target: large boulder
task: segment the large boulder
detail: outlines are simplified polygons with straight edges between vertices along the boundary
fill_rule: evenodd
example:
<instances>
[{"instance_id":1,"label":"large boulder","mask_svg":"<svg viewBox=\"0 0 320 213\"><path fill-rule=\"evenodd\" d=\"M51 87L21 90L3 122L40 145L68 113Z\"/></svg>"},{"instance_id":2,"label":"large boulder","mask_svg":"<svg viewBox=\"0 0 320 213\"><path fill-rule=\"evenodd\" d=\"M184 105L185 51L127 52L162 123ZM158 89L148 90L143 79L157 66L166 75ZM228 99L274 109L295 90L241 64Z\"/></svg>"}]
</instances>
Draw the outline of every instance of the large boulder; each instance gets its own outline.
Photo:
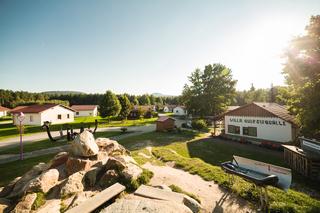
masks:
<instances>
[{"instance_id":1,"label":"large boulder","mask_svg":"<svg viewBox=\"0 0 320 213\"><path fill-rule=\"evenodd\" d=\"M105 170L109 170L112 169L120 171L124 170L126 167L125 162L120 159L121 158L110 157L109 158L105 166Z\"/></svg>"},{"instance_id":2,"label":"large boulder","mask_svg":"<svg viewBox=\"0 0 320 213\"><path fill-rule=\"evenodd\" d=\"M60 213L61 204L61 200L59 199L50 199L52 200L47 200L45 204L38 209L37 208L37 213Z\"/></svg>"},{"instance_id":3,"label":"large boulder","mask_svg":"<svg viewBox=\"0 0 320 213\"><path fill-rule=\"evenodd\" d=\"M18 198L23 196L28 188L31 181L40 175L41 173L49 168L48 164L43 163L39 163L39 164L35 166L20 178L15 184L12 191L7 197L8 198Z\"/></svg>"},{"instance_id":4,"label":"large boulder","mask_svg":"<svg viewBox=\"0 0 320 213\"><path fill-rule=\"evenodd\" d=\"M119 155L123 155L128 154L128 151L121 145L116 141L115 140L111 140L108 138L98 138L96 139L96 143L98 146L100 151L105 151L111 156Z\"/></svg>"},{"instance_id":5,"label":"large boulder","mask_svg":"<svg viewBox=\"0 0 320 213\"><path fill-rule=\"evenodd\" d=\"M106 188L116 183L116 181L117 183L120 176L119 173L115 170L109 170L107 171L106 171L100 179L99 181L99 185L104 188Z\"/></svg>"},{"instance_id":6,"label":"large boulder","mask_svg":"<svg viewBox=\"0 0 320 213\"><path fill-rule=\"evenodd\" d=\"M14 187L17 182L21 177L18 177L16 178L7 185L0 190L0 197L5 197L10 194L10 193L13 189Z\"/></svg>"},{"instance_id":7,"label":"large boulder","mask_svg":"<svg viewBox=\"0 0 320 213\"><path fill-rule=\"evenodd\" d=\"M59 175L59 171L56 169L49 169L41 174L41 175L31 181L29 185L28 190L30 192L42 192L46 193L53 187L58 183Z\"/></svg>"},{"instance_id":8,"label":"large boulder","mask_svg":"<svg viewBox=\"0 0 320 213\"><path fill-rule=\"evenodd\" d=\"M9 212L11 203L10 202L10 201L4 198L0 198L0 212L5 212L3 213L8 212Z\"/></svg>"},{"instance_id":9,"label":"large boulder","mask_svg":"<svg viewBox=\"0 0 320 213\"><path fill-rule=\"evenodd\" d=\"M78 135L77 136L71 144L71 151L73 155L83 157L88 157L97 155L99 148L95 141L94 137L92 133L86 130L85 131Z\"/></svg>"},{"instance_id":10,"label":"large boulder","mask_svg":"<svg viewBox=\"0 0 320 213\"><path fill-rule=\"evenodd\" d=\"M68 175L70 175L79 171L88 171L92 166L92 165L96 163L96 161L92 161L88 159L85 159L73 157L69 157L66 163L66 171Z\"/></svg>"},{"instance_id":11,"label":"large boulder","mask_svg":"<svg viewBox=\"0 0 320 213\"><path fill-rule=\"evenodd\" d=\"M69 156L68 152L62 152L58 153L51 161L50 164L50 168L55 168L65 163L66 163L66 160L67 162Z\"/></svg>"},{"instance_id":12,"label":"large boulder","mask_svg":"<svg viewBox=\"0 0 320 213\"><path fill-rule=\"evenodd\" d=\"M33 204L37 197L37 195L36 193L32 193L30 194L26 194L28 195L24 196L22 200L17 204L12 212L13 213L27 213L31 212L31 209Z\"/></svg>"},{"instance_id":13,"label":"large boulder","mask_svg":"<svg viewBox=\"0 0 320 213\"><path fill-rule=\"evenodd\" d=\"M60 192L61 196L62 197L66 197L76 193L84 190L84 178L85 172L81 171L73 174L69 176L63 185Z\"/></svg>"},{"instance_id":14,"label":"large boulder","mask_svg":"<svg viewBox=\"0 0 320 213\"><path fill-rule=\"evenodd\" d=\"M93 167L88 171L86 172L85 177L85 182L86 186L93 187L95 185L98 178L98 176L100 172L101 170L102 172L102 168L100 167Z\"/></svg>"}]
</instances>

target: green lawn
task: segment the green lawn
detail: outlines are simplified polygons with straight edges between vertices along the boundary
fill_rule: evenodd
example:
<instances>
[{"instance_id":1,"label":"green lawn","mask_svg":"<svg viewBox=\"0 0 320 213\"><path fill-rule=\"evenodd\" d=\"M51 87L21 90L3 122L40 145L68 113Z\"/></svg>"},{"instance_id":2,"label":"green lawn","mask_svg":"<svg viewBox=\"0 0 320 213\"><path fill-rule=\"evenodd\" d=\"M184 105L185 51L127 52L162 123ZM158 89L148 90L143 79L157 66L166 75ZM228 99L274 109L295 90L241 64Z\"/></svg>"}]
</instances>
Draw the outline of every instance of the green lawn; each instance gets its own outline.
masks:
<instances>
[{"instance_id":1,"label":"green lawn","mask_svg":"<svg viewBox=\"0 0 320 213\"><path fill-rule=\"evenodd\" d=\"M59 141L53 142L48 139L44 139L46 140L42 140L25 144L24 144L23 148L24 152L29 152L37 150L50 148L53 147L61 146L65 145L69 143L66 139ZM131 132L126 132L124 133L120 131L106 131L104 132L96 132L95 137L95 138L100 137L105 137L107 138L125 134L129 133ZM3 154L16 154L20 153L20 150L19 146L14 146L16 147L3 148L5 149L0 150L0 155Z\"/></svg>"},{"instance_id":2,"label":"green lawn","mask_svg":"<svg viewBox=\"0 0 320 213\"><path fill-rule=\"evenodd\" d=\"M153 123L158 119L156 118L145 119L120 121L114 120L110 120L110 122L106 119L99 116L95 117L83 117L75 118L75 121L71 123L65 124L61 124L51 125L50 127L51 131L56 131L61 129L66 129L67 127L68 126L78 130L82 125L86 128L90 127L94 129L95 119L97 119L99 124L98 127L104 127L127 126L135 126L144 125L148 124ZM1 124L0 122L0 141L7 138L18 136L19 134L17 127L11 123L9 124ZM24 128L24 134L30 134L45 131L39 126L30 126L26 125Z\"/></svg>"},{"instance_id":3,"label":"green lawn","mask_svg":"<svg viewBox=\"0 0 320 213\"><path fill-rule=\"evenodd\" d=\"M32 167L40 162L47 162L56 154L48 154L50 155L41 156L27 159L20 161L20 160L4 164L0 164L0 174L3 174L1 175L0 176L0 186L3 186L7 184L15 178L19 176L21 176L32 168Z\"/></svg>"},{"instance_id":4,"label":"green lawn","mask_svg":"<svg viewBox=\"0 0 320 213\"><path fill-rule=\"evenodd\" d=\"M197 174L207 181L214 181L218 184L228 189L251 202L256 203L259 201L258 191L252 184L236 176L236 182L231 186L228 176L224 173L220 167L220 163L232 159L232 155L237 155L282 166L286 166L283 161L283 153L278 151L270 150L263 148L257 146L222 140L215 138L201 138L202 134L188 133L185 131L179 134L177 133L149 133L125 139L119 142L132 151L133 155L137 162L142 164L148 161L154 163L158 163L159 159L163 161L175 161L177 167L187 171L193 174ZM312 198L303 192L313 190L320 190L318 185L306 180L297 174L293 174L293 184L294 188L289 190L287 193L274 187L268 187L268 191L270 202L271 210L279 212L318 212L320 209L320 201ZM153 146L153 156L150 158L144 158L139 152L150 155L146 149L147 146Z\"/></svg>"}]
</instances>

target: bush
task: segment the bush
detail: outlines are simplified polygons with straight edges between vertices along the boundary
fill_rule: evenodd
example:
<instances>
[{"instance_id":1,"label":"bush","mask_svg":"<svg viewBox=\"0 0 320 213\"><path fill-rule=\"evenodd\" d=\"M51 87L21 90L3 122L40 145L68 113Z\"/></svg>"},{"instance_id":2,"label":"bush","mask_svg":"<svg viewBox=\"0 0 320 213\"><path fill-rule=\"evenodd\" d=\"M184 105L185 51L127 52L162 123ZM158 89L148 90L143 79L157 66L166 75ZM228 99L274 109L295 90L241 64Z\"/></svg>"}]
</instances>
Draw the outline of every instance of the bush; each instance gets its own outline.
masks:
<instances>
[{"instance_id":1,"label":"bush","mask_svg":"<svg viewBox=\"0 0 320 213\"><path fill-rule=\"evenodd\" d=\"M192 121L192 125L191 123L193 129L200 130L207 128L207 124L206 124L205 120L201 119L197 120Z\"/></svg>"},{"instance_id":2,"label":"bush","mask_svg":"<svg viewBox=\"0 0 320 213\"><path fill-rule=\"evenodd\" d=\"M124 133L128 130L126 127L122 127L122 128L119 129Z\"/></svg>"}]
</instances>

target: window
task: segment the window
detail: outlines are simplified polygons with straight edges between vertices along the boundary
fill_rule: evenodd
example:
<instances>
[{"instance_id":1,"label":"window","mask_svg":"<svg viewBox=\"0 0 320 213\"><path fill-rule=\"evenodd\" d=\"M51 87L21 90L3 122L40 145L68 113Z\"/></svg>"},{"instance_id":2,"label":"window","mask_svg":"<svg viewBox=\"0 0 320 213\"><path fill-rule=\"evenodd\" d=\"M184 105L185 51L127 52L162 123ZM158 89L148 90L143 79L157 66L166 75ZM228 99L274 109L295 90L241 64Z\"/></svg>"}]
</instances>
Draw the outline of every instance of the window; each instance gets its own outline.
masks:
<instances>
[{"instance_id":1,"label":"window","mask_svg":"<svg viewBox=\"0 0 320 213\"><path fill-rule=\"evenodd\" d=\"M61 113L60 115L59 113L57 117L60 121L62 118Z\"/></svg>"},{"instance_id":2,"label":"window","mask_svg":"<svg viewBox=\"0 0 320 213\"><path fill-rule=\"evenodd\" d=\"M70 115L68 113L67 116L68 120L70 117Z\"/></svg>"},{"instance_id":3,"label":"window","mask_svg":"<svg viewBox=\"0 0 320 213\"><path fill-rule=\"evenodd\" d=\"M255 127L243 127L243 135L253 136L256 137L257 135L257 128Z\"/></svg>"},{"instance_id":4,"label":"window","mask_svg":"<svg viewBox=\"0 0 320 213\"><path fill-rule=\"evenodd\" d=\"M76 112L76 115L79 115L79 112Z\"/></svg>"},{"instance_id":5,"label":"window","mask_svg":"<svg viewBox=\"0 0 320 213\"><path fill-rule=\"evenodd\" d=\"M240 134L240 127L238 126L232 125L228 125L228 133L235 134Z\"/></svg>"},{"instance_id":6,"label":"window","mask_svg":"<svg viewBox=\"0 0 320 213\"><path fill-rule=\"evenodd\" d=\"M34 116L30 115L30 122L33 122L33 117Z\"/></svg>"}]
</instances>

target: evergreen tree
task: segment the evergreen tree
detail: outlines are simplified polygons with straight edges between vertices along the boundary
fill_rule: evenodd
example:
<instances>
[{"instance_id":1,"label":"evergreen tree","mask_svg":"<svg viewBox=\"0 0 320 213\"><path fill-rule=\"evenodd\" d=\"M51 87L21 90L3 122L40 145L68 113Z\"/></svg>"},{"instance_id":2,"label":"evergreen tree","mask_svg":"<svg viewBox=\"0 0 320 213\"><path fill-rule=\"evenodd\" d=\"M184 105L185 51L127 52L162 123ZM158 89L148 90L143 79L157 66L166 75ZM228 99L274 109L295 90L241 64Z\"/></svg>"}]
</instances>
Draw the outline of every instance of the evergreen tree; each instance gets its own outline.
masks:
<instances>
[{"instance_id":1,"label":"evergreen tree","mask_svg":"<svg viewBox=\"0 0 320 213\"><path fill-rule=\"evenodd\" d=\"M132 108L132 106L127 96L125 95L121 95L119 98L120 103L121 107L121 112L120 110L119 117L122 119L127 119L128 116Z\"/></svg>"}]
</instances>

